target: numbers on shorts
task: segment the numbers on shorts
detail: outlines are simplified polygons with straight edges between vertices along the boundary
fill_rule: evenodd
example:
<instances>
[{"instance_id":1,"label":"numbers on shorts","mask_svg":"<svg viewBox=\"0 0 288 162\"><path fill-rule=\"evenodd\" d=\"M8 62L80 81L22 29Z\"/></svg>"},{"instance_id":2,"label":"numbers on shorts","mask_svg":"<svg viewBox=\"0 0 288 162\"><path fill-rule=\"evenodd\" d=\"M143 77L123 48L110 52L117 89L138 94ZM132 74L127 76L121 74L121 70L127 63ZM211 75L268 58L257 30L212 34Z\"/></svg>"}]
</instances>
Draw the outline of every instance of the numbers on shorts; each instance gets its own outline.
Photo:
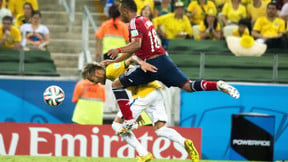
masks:
<instances>
[{"instance_id":1,"label":"numbers on shorts","mask_svg":"<svg viewBox=\"0 0 288 162\"><path fill-rule=\"evenodd\" d=\"M149 31L148 36L150 37L151 47L151 51L154 52L156 48L157 49L160 48L160 44L159 39L155 30L156 29L151 29L153 30Z\"/></svg>"}]
</instances>

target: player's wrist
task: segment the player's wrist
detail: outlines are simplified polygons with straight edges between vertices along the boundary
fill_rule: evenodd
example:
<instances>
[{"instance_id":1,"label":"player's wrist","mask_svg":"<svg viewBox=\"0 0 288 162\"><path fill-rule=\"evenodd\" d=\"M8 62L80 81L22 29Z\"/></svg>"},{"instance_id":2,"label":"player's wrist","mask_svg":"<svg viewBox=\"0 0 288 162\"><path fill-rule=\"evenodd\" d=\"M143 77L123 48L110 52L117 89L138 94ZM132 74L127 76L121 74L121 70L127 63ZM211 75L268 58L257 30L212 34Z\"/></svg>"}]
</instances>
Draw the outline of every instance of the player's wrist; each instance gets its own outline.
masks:
<instances>
[{"instance_id":1,"label":"player's wrist","mask_svg":"<svg viewBox=\"0 0 288 162\"><path fill-rule=\"evenodd\" d=\"M121 53L122 52L121 48L116 48L118 51L118 53Z\"/></svg>"}]
</instances>

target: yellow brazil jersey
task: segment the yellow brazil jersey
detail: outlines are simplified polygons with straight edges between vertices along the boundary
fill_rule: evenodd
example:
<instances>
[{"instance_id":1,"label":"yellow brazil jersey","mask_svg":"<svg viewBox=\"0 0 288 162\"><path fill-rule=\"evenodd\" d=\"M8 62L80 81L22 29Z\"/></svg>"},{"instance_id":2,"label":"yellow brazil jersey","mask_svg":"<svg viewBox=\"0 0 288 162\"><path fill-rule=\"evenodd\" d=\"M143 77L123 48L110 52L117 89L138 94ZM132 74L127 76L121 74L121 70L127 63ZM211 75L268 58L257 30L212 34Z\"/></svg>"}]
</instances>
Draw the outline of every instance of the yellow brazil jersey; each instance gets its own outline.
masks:
<instances>
[{"instance_id":1,"label":"yellow brazil jersey","mask_svg":"<svg viewBox=\"0 0 288 162\"><path fill-rule=\"evenodd\" d=\"M133 98L141 97L145 97L146 96L150 93L157 89L162 88L162 87L158 81L152 81L147 84L138 86L133 86L128 88L128 90L130 90L133 96ZM128 69L126 66L124 61L121 61L123 62L115 63L111 64L106 67L106 78L113 81L114 80L120 76L122 74Z\"/></svg>"},{"instance_id":2,"label":"yellow brazil jersey","mask_svg":"<svg viewBox=\"0 0 288 162\"><path fill-rule=\"evenodd\" d=\"M9 0L8 7L11 12L15 17L19 14L23 14L24 13L23 8L24 3L28 2L29 4L30 2L33 8L33 10L39 10L38 3L38 1L36 0Z\"/></svg>"},{"instance_id":3,"label":"yellow brazil jersey","mask_svg":"<svg viewBox=\"0 0 288 162\"><path fill-rule=\"evenodd\" d=\"M175 39L178 33L185 32L189 35L192 36L192 27L187 16L185 15L183 15L182 19L176 19L174 13L170 13L165 15L157 17L153 19L153 23L156 28L160 26L162 26L167 37L167 39Z\"/></svg>"},{"instance_id":4,"label":"yellow brazil jersey","mask_svg":"<svg viewBox=\"0 0 288 162\"><path fill-rule=\"evenodd\" d=\"M276 18L272 21L271 21L265 16L257 19L254 25L253 30L258 31L262 36L267 37L275 37L279 35L280 33L284 33L285 31L285 21L280 18Z\"/></svg>"},{"instance_id":5,"label":"yellow brazil jersey","mask_svg":"<svg viewBox=\"0 0 288 162\"><path fill-rule=\"evenodd\" d=\"M146 6L147 5L149 5L151 9L152 13L154 9L154 0L134 0L137 6L137 12L140 16L142 8Z\"/></svg>"},{"instance_id":6,"label":"yellow brazil jersey","mask_svg":"<svg viewBox=\"0 0 288 162\"><path fill-rule=\"evenodd\" d=\"M207 29L204 23L204 21L202 21L199 26L199 31L202 32L206 32L206 28ZM220 23L217 23L216 30L217 32L221 32L221 27ZM209 38L213 39L213 34L211 34L210 33Z\"/></svg>"},{"instance_id":7,"label":"yellow brazil jersey","mask_svg":"<svg viewBox=\"0 0 288 162\"><path fill-rule=\"evenodd\" d=\"M268 2L266 2L262 1L261 4L261 6L257 8L255 8L253 4L248 4L247 9L247 13L248 17L251 17L252 19L252 21L256 21L257 18L264 16L266 16L266 10Z\"/></svg>"},{"instance_id":8,"label":"yellow brazil jersey","mask_svg":"<svg viewBox=\"0 0 288 162\"><path fill-rule=\"evenodd\" d=\"M222 15L227 17L228 22L229 21L238 23L239 20L246 17L247 16L246 12L246 8L243 5L239 4L239 6L237 10L234 9L232 5L232 3L227 3L223 6L222 11Z\"/></svg>"},{"instance_id":9,"label":"yellow brazil jersey","mask_svg":"<svg viewBox=\"0 0 288 162\"><path fill-rule=\"evenodd\" d=\"M195 13L191 19L192 24L196 24L198 25L203 21L208 10L214 10L215 13L217 13L217 10L215 4L211 1L208 0L201 8L201 5L197 2L199 1L191 1L187 9L187 11L193 13L191 12L195 12Z\"/></svg>"},{"instance_id":10,"label":"yellow brazil jersey","mask_svg":"<svg viewBox=\"0 0 288 162\"><path fill-rule=\"evenodd\" d=\"M238 29L239 28L235 28L232 33L233 36L237 37L241 37L240 33ZM245 28L244 32L242 36L246 35L250 35L249 32L248 28Z\"/></svg>"},{"instance_id":11,"label":"yellow brazil jersey","mask_svg":"<svg viewBox=\"0 0 288 162\"><path fill-rule=\"evenodd\" d=\"M20 43L21 39L21 33L19 29L13 26L11 26L10 32L10 36L8 37L4 43L3 47L6 48L14 48L15 44L16 43ZM3 25L0 25L0 37L1 39L4 35L3 30Z\"/></svg>"}]
</instances>

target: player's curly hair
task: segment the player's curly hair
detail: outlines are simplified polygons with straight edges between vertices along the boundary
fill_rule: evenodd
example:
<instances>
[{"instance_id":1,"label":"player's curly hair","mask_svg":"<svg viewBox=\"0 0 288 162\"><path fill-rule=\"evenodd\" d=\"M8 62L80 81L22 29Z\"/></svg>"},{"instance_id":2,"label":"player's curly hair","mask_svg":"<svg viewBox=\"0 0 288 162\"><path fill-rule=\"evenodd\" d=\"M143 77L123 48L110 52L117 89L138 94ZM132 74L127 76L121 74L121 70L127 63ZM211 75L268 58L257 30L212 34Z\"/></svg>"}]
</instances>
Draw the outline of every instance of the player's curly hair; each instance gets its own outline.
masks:
<instances>
[{"instance_id":1,"label":"player's curly hair","mask_svg":"<svg viewBox=\"0 0 288 162\"><path fill-rule=\"evenodd\" d=\"M133 1L135 0L120 0L122 8L123 7L124 7L133 12L137 12L137 6L135 2Z\"/></svg>"},{"instance_id":2,"label":"player's curly hair","mask_svg":"<svg viewBox=\"0 0 288 162\"><path fill-rule=\"evenodd\" d=\"M95 70L105 70L105 67L96 62L92 62L92 63L85 64L87 65L83 68L82 73L82 78L84 79L88 79L88 81L90 77L94 75L95 75Z\"/></svg>"}]
</instances>

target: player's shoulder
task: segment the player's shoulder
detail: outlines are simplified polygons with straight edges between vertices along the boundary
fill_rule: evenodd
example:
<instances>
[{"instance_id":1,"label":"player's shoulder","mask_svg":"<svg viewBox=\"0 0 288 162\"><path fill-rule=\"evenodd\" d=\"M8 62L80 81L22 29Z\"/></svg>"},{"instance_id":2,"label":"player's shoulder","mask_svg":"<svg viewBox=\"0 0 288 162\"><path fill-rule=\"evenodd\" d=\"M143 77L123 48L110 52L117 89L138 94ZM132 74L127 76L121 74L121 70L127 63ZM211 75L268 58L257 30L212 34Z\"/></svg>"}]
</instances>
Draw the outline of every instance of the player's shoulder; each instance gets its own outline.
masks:
<instances>
[{"instance_id":1,"label":"player's shoulder","mask_svg":"<svg viewBox=\"0 0 288 162\"><path fill-rule=\"evenodd\" d=\"M148 21L151 21L147 18L142 16L138 16L134 18L133 18L130 23L130 26L134 26L133 25L137 26L142 25Z\"/></svg>"}]
</instances>

